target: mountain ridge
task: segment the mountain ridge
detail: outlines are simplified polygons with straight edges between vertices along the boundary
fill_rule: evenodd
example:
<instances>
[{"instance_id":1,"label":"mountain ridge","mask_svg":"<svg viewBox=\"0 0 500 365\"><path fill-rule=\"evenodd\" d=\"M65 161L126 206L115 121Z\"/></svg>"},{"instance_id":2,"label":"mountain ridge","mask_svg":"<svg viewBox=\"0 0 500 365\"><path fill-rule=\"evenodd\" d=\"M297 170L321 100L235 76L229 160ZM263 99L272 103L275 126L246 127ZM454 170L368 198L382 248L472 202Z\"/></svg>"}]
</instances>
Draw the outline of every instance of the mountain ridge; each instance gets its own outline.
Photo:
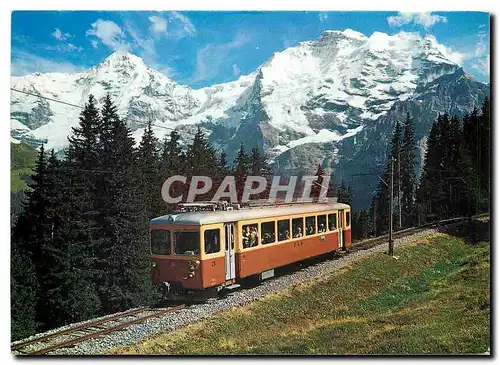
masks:
<instances>
[{"instance_id":1,"label":"mountain ridge","mask_svg":"<svg viewBox=\"0 0 500 365\"><path fill-rule=\"evenodd\" d=\"M417 135L420 144L427 133L430 121L437 113L452 110L463 112L461 105L477 105L489 92L489 87L468 77L460 66L445 56L435 37L403 32L390 35L376 31L369 37L350 29L324 31L317 40L307 41L274 54L254 71L233 81L197 89L178 83L146 65L142 59L132 54L116 52L85 72L73 74L35 74L11 78L14 88L82 106L91 92L100 102L108 92L115 101L122 116L127 119L136 140L140 140L144 123L149 119L153 120L157 136L161 138L171 128L177 129L185 142L189 141L196 127L200 126L217 149L226 151L231 159L242 142L249 149L257 145L262 148L282 173L309 172L320 164L339 178L353 170L350 165L366 165L360 156L369 157L370 153L362 152L367 139L384 140L401 108L415 111ZM79 109L34 97L11 92L11 137L34 145L46 142L46 148L64 149L72 127L78 123ZM378 156L384 148L382 141L371 155ZM452 92L455 86L459 92Z\"/></svg>"}]
</instances>

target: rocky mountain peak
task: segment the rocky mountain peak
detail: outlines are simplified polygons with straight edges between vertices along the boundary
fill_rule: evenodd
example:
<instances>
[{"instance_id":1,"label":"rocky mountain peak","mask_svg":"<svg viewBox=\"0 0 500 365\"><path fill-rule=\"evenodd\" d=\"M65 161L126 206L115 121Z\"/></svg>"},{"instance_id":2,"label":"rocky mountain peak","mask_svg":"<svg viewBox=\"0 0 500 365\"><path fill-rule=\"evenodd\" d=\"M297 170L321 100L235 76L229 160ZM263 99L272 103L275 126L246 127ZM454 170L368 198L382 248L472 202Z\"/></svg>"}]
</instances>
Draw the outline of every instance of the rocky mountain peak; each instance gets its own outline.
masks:
<instances>
[{"instance_id":1,"label":"rocky mountain peak","mask_svg":"<svg viewBox=\"0 0 500 365\"><path fill-rule=\"evenodd\" d=\"M186 143L200 124L216 148L227 151L230 160L243 142L249 150L257 145L263 147L268 156L280 162L280 166L297 166L307 171L321 162L329 173L339 166L348 167L366 142L371 146L374 139L382 141L377 147L366 148L365 158L370 158L376 151L385 151L385 139L379 133L390 133L393 115L405 117L407 109L422 124L420 137L427 132L429 123L437 112L449 110L451 105L460 112L459 105L453 106L454 100L460 100L460 105L477 104L485 94L486 87L464 76L459 66L447 57L447 51L431 36L422 37L417 33L401 32L391 35L379 31L367 36L350 29L324 31L318 39L305 42L276 53L254 71L233 81L194 90L189 87L180 85L146 65L141 58L129 53L115 52L90 70L76 74L58 73L12 77L12 87L82 106L92 93L100 103L107 94L111 95L120 113L127 121L137 141L142 135L144 123L151 118L157 136L161 139L172 128L177 128ZM11 96L11 135L18 140L59 150L65 147L72 127L77 126L80 109L15 92Z\"/></svg>"}]
</instances>

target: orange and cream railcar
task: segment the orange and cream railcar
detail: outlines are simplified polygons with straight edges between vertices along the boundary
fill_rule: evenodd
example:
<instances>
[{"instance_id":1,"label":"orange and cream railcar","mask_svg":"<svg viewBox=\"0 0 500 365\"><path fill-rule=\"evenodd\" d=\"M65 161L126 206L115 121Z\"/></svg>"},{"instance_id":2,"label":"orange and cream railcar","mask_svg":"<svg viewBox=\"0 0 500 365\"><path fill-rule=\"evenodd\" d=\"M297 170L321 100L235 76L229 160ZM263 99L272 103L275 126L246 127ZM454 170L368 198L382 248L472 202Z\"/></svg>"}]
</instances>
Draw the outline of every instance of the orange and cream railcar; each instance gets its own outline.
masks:
<instances>
[{"instance_id":1,"label":"orange and cream railcar","mask_svg":"<svg viewBox=\"0 0 500 365\"><path fill-rule=\"evenodd\" d=\"M238 279L256 275L263 279L273 276L275 268L340 249L347 249L351 243L351 223L350 208L347 204L333 203L311 203L282 206L244 208L235 210L186 212L168 215L153 219L150 223L152 263L152 280L155 285L162 285L167 294L177 295L210 289L236 288Z\"/></svg>"}]
</instances>

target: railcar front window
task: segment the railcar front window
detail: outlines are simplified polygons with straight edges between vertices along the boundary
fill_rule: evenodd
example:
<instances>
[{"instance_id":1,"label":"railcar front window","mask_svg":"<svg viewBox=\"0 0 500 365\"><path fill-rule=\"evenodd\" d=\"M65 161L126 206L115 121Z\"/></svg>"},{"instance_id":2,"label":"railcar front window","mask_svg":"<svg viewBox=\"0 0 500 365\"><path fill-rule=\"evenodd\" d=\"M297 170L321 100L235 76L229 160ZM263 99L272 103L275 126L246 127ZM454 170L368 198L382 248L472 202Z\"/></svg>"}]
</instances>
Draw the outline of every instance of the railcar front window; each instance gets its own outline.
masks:
<instances>
[{"instance_id":1,"label":"railcar front window","mask_svg":"<svg viewBox=\"0 0 500 365\"><path fill-rule=\"evenodd\" d=\"M316 218L315 216L305 217L306 225L306 235L312 235L316 233Z\"/></svg>"},{"instance_id":2,"label":"railcar front window","mask_svg":"<svg viewBox=\"0 0 500 365\"><path fill-rule=\"evenodd\" d=\"M326 232L326 215L321 215L317 217L318 231L318 233L322 233Z\"/></svg>"},{"instance_id":3,"label":"railcar front window","mask_svg":"<svg viewBox=\"0 0 500 365\"><path fill-rule=\"evenodd\" d=\"M258 245L259 238L258 229L258 224L251 224L247 225L243 225L242 238L243 248L245 248L254 247Z\"/></svg>"},{"instance_id":4,"label":"railcar front window","mask_svg":"<svg viewBox=\"0 0 500 365\"><path fill-rule=\"evenodd\" d=\"M218 229L212 229L210 230L206 230L204 233L205 253L207 254L216 253L220 251L220 230Z\"/></svg>"},{"instance_id":5,"label":"railcar front window","mask_svg":"<svg viewBox=\"0 0 500 365\"><path fill-rule=\"evenodd\" d=\"M347 211L346 214L346 227L349 226L350 226L350 211Z\"/></svg>"},{"instance_id":6,"label":"railcar front window","mask_svg":"<svg viewBox=\"0 0 500 365\"><path fill-rule=\"evenodd\" d=\"M185 231L181 232L174 232L174 251L176 255L185 255L194 256L200 254L200 233L197 231Z\"/></svg>"},{"instance_id":7,"label":"railcar front window","mask_svg":"<svg viewBox=\"0 0 500 365\"><path fill-rule=\"evenodd\" d=\"M171 247L170 230L151 230L151 250L152 254L163 255L171 255Z\"/></svg>"},{"instance_id":8,"label":"railcar front window","mask_svg":"<svg viewBox=\"0 0 500 365\"><path fill-rule=\"evenodd\" d=\"M336 214L329 214L328 217L328 227L330 231L336 230L337 228L337 218Z\"/></svg>"},{"instance_id":9,"label":"railcar front window","mask_svg":"<svg viewBox=\"0 0 500 365\"><path fill-rule=\"evenodd\" d=\"M288 219L284 220L279 220L278 223L278 241L282 241L290 239L290 221L291 220Z\"/></svg>"},{"instance_id":10,"label":"railcar front window","mask_svg":"<svg viewBox=\"0 0 500 365\"><path fill-rule=\"evenodd\" d=\"M276 238L275 231L275 223L276 222L272 221L270 222L266 222L261 224L262 236L262 244L267 244L275 242Z\"/></svg>"},{"instance_id":11,"label":"railcar front window","mask_svg":"<svg viewBox=\"0 0 500 365\"><path fill-rule=\"evenodd\" d=\"M304 235L303 222L303 218L294 218L296 219L292 219L292 224L293 238L296 238L301 237Z\"/></svg>"}]
</instances>

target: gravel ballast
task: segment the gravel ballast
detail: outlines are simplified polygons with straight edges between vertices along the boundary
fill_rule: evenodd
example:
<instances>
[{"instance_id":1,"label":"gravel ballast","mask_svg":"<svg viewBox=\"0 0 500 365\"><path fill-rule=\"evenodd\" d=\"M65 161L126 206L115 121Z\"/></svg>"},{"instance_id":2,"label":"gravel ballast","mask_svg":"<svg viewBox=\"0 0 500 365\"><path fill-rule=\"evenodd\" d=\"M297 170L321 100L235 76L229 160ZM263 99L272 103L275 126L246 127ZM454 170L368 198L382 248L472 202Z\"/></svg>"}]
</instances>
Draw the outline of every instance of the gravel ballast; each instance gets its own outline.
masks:
<instances>
[{"instance_id":1,"label":"gravel ballast","mask_svg":"<svg viewBox=\"0 0 500 365\"><path fill-rule=\"evenodd\" d=\"M207 302L193 305L187 308L178 310L158 318L153 318L119 331L110 333L94 339L78 344L73 347L56 350L50 353L56 355L94 355L103 354L106 350L116 347L133 345L140 340L152 335L170 331L184 325L195 322L208 317L215 313L246 304L253 301L258 300L269 294L274 294L279 291L290 289L303 282L327 275L347 265L356 260L378 252L387 251L387 244L382 244L365 250L357 250L338 259L328 260L311 265L292 273L274 278L263 282L260 286L238 290L223 298L211 300ZM407 245L426 237L438 233L437 229L432 228L404 237L394 240L395 247ZM77 323L67 326L58 328L51 331L36 335L18 342L34 339L45 335L81 325L96 320L92 319L88 321ZM39 348L48 347L49 343L30 348L30 350L34 350ZM62 340L57 338L58 342Z\"/></svg>"}]
</instances>

